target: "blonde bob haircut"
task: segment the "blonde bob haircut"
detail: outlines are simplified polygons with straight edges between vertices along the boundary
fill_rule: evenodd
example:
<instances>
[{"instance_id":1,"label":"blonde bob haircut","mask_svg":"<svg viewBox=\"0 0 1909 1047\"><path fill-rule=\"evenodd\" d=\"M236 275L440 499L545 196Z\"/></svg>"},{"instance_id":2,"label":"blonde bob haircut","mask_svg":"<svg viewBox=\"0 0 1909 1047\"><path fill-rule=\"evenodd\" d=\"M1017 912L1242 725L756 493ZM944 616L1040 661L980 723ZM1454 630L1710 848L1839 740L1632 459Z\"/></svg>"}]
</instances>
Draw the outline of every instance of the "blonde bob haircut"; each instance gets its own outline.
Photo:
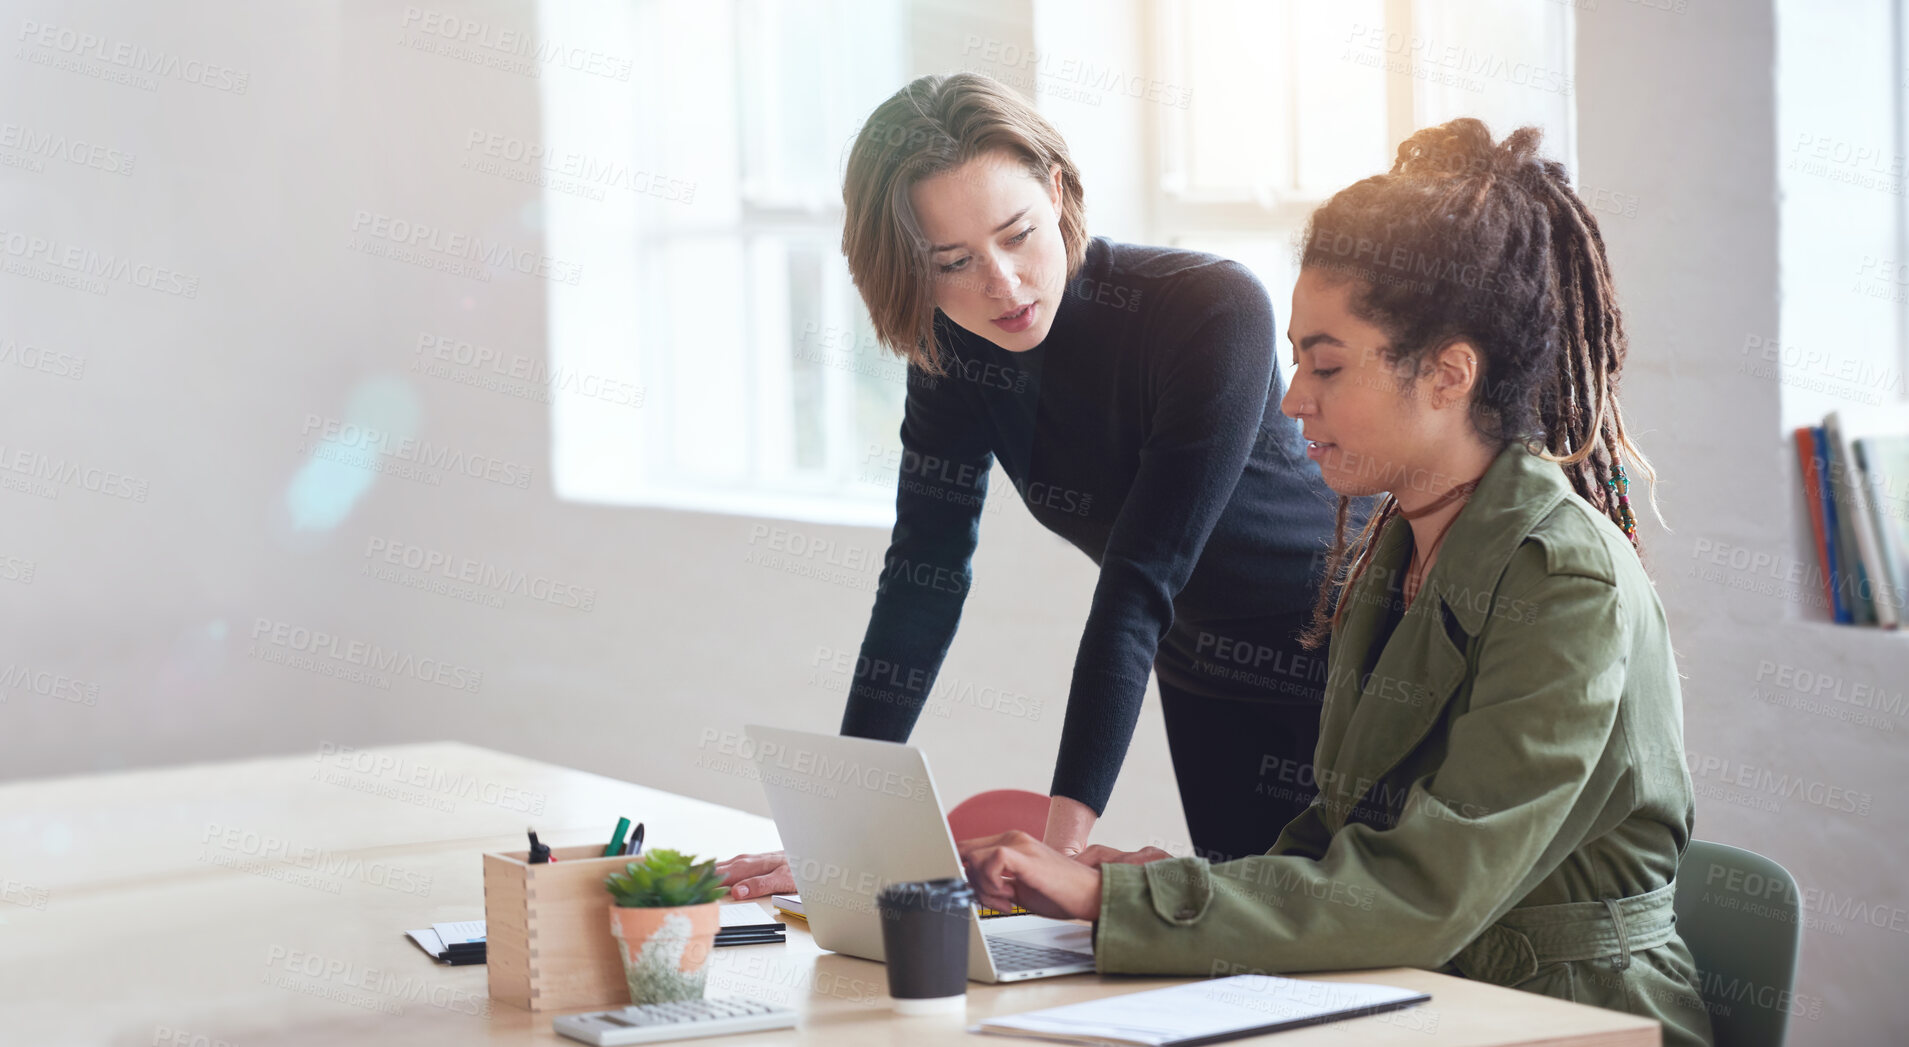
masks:
<instances>
[{"instance_id":1,"label":"blonde bob haircut","mask_svg":"<svg viewBox=\"0 0 1909 1047\"><path fill-rule=\"evenodd\" d=\"M1079 173L1059 132L1008 86L982 74L963 73L919 77L878 106L859 130L846 163L843 191L845 214L842 248L853 280L869 312L878 340L890 350L931 375L945 374L934 334L935 308L934 279L929 240L922 234L908 194L913 185L995 150L1005 150L1019 158L1032 177L1046 184L1056 164L1062 173L1059 230L1065 247L1069 282L1080 268L1085 252L1083 191Z\"/></svg>"}]
</instances>

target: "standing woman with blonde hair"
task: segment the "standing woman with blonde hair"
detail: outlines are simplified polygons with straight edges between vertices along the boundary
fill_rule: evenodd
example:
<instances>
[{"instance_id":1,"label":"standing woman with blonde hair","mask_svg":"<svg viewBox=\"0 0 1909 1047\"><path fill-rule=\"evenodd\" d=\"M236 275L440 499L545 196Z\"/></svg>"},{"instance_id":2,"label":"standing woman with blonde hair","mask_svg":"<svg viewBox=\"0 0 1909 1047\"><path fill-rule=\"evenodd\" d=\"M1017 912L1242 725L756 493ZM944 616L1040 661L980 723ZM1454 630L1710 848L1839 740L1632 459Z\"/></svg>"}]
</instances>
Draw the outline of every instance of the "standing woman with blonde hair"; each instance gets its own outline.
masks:
<instances>
[{"instance_id":1,"label":"standing woman with blonde hair","mask_svg":"<svg viewBox=\"0 0 1909 1047\"><path fill-rule=\"evenodd\" d=\"M1675 928L1675 877L1693 829L1694 793L1684 757L1680 684L1665 614L1639 556L1629 472L1649 472L1618 410L1617 385L1628 347L1600 229L1559 163L1537 156L1538 131L1523 127L1496 145L1482 122L1463 119L1417 132L1401 146L1392 170L1343 189L1315 213L1305 240L1288 332L1298 368L1282 409L1303 424L1310 454L1342 501L1380 493L1384 503L1353 544L1340 524L1312 638L1331 636L1330 668L1317 763L1321 793L1266 854L1217 865L1196 857L1086 868L1022 833L962 842L963 858L984 904L1019 903L1046 915L1095 920L1096 967L1104 973L1199 974L1417 966L1658 1019L1666 1045L1707 1045L1711 1029L1691 954Z\"/></svg>"},{"instance_id":2,"label":"standing woman with blonde hair","mask_svg":"<svg viewBox=\"0 0 1909 1047\"><path fill-rule=\"evenodd\" d=\"M1309 763L1317 733L1325 659L1301 645L1333 521L1332 495L1304 456L1296 424L1280 414L1274 315L1264 287L1243 265L1209 254L1088 237L1081 177L1057 131L1012 90L980 74L920 77L878 107L859 132L846 163L843 251L880 340L909 364L896 521L841 727L843 734L906 741L959 624L991 466L998 462L1037 521L1094 560L1100 574L1076 649L1044 839L1065 854L1108 855L1086 845L1130 744L1151 671L1156 675L1180 797L1196 851L1218 860L1263 852L1313 795ZM741 897L793 887L779 854L734 858L719 867Z\"/></svg>"}]
</instances>

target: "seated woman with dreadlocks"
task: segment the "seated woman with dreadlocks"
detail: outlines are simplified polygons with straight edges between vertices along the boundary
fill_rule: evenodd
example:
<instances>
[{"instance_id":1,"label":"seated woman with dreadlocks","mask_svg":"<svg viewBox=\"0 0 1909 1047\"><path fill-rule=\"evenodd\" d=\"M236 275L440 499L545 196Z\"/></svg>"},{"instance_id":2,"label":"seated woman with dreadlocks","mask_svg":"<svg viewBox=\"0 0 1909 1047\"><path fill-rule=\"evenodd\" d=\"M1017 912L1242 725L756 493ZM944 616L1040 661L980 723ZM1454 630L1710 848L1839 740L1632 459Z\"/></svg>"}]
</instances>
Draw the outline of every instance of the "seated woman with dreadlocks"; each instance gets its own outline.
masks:
<instances>
[{"instance_id":1,"label":"seated woman with dreadlocks","mask_svg":"<svg viewBox=\"0 0 1909 1047\"><path fill-rule=\"evenodd\" d=\"M1681 696L1666 619L1638 553L1624 462L1654 476L1626 432L1615 394L1626 343L1599 228L1560 164L1537 157L1538 130L1524 127L1496 145L1481 122L1467 118L1418 132L1401 146L1392 170L1341 190L1312 217L1287 332L1298 369L1281 409L1299 421L1326 483L1340 495L1340 522L1309 642L1332 639L1320 740L1311 772L1320 793L1264 854L1222 863L1111 852L1095 870L1021 833L961 842L963 858L983 904L1093 921L1100 972L1201 975L1415 965L1659 1019L1666 1044L1708 1044L1711 1035L1691 956L1673 926L1674 875L1692 830L1693 790L1683 758ZM1349 498L1383 496L1350 549L1343 535Z\"/></svg>"}]
</instances>

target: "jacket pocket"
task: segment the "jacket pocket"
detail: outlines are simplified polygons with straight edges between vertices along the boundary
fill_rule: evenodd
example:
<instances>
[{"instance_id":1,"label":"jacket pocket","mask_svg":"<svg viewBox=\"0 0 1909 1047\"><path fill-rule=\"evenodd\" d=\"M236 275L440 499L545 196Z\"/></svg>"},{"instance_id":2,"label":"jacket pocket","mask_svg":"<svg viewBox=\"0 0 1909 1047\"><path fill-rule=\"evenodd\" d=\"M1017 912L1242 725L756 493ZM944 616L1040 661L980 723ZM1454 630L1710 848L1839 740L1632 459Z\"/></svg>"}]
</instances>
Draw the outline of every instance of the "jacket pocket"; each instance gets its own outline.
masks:
<instances>
[{"instance_id":1,"label":"jacket pocket","mask_svg":"<svg viewBox=\"0 0 1909 1047\"><path fill-rule=\"evenodd\" d=\"M1198 921L1204 914L1211 899L1210 874L1206 862L1191 857L1155 861L1142 866L1155 912L1162 920L1177 926L1188 926Z\"/></svg>"},{"instance_id":2,"label":"jacket pocket","mask_svg":"<svg viewBox=\"0 0 1909 1047\"><path fill-rule=\"evenodd\" d=\"M1579 1002L1574 962L1563 961L1542 965L1535 975L1510 987L1519 990L1548 996L1572 1002Z\"/></svg>"}]
</instances>

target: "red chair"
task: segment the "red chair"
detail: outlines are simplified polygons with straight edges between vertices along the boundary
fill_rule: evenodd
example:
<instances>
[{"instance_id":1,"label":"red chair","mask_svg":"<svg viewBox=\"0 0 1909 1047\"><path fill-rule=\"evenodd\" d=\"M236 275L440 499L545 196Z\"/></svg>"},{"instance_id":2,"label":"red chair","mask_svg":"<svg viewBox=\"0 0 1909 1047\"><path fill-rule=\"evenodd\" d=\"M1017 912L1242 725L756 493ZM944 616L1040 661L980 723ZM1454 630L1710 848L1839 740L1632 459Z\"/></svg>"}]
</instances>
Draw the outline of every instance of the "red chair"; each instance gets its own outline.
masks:
<instances>
[{"instance_id":1,"label":"red chair","mask_svg":"<svg viewBox=\"0 0 1909 1047\"><path fill-rule=\"evenodd\" d=\"M955 841L998 834L1014 829L1021 829L1038 839L1044 837L1050 797L1032 791L1015 789L999 789L979 793L956 805L946 816Z\"/></svg>"},{"instance_id":2,"label":"red chair","mask_svg":"<svg viewBox=\"0 0 1909 1047\"><path fill-rule=\"evenodd\" d=\"M982 792L963 801L948 813L947 818L953 838L958 842L965 839L995 835L1013 829L1020 829L1039 839L1044 837L1049 803L1048 796L1026 790L1000 789ZM982 918L1028 913L1027 909L1017 905L1007 914L983 907L977 910Z\"/></svg>"}]
</instances>

